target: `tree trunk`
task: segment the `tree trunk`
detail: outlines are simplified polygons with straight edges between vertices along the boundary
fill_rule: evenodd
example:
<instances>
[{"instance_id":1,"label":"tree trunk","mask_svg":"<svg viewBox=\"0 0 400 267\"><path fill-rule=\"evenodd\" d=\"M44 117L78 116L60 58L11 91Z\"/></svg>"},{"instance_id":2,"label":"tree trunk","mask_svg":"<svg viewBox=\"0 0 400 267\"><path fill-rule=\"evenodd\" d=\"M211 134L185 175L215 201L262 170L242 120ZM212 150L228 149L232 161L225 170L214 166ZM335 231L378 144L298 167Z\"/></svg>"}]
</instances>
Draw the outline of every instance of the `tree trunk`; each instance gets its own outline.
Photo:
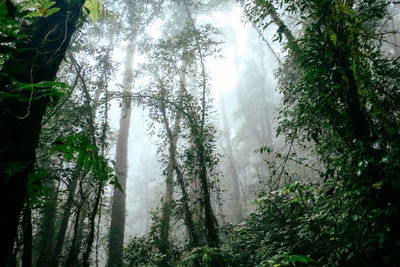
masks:
<instances>
[{"instance_id":1,"label":"tree trunk","mask_svg":"<svg viewBox=\"0 0 400 267\"><path fill-rule=\"evenodd\" d=\"M197 33L195 23L190 12L187 0L182 3L184 3L189 21L194 31L194 40L196 45L201 67L201 82L200 84L202 88L201 96L201 113L200 120L197 125L192 125L190 130L192 137L195 141L194 143L196 150L199 172L199 179L201 186L202 196L202 200L201 202L204 209L205 221L205 226L207 233L207 239L209 247L219 247L219 239L217 227L217 221L212 210L209 183L207 175L207 169L205 155L205 149L204 142L206 133L205 129L206 115L206 100L207 92L206 94L207 80L203 52L199 41L200 37Z\"/></svg>"},{"instance_id":2,"label":"tree trunk","mask_svg":"<svg viewBox=\"0 0 400 267\"><path fill-rule=\"evenodd\" d=\"M109 256L107 265L110 267L118 267L122 265L122 253L124 237L125 221L125 206L126 196L125 194L128 169L128 142L131 113L131 100L127 97L123 99L120 117L120 127L117 141L116 156L116 165L118 181L123 191L115 188L113 192L112 208L109 243ZM127 49L125 61L125 69L123 85L123 93L130 93L132 87L133 77L133 68L134 56L136 48L136 33L130 41Z\"/></svg>"},{"instance_id":3,"label":"tree trunk","mask_svg":"<svg viewBox=\"0 0 400 267\"><path fill-rule=\"evenodd\" d=\"M169 242L170 220L173 201L174 177L175 170L174 169L176 157L176 147L179 135L180 127L181 116L181 112L177 111L177 112L173 129L171 130L168 119L166 109L165 102L162 102L161 106L161 110L163 117L164 126L166 130L169 143L169 155L165 182L166 192L163 199L162 214L161 218L160 241L160 252L165 255L168 255L169 246ZM165 261L161 264L168 266L168 258L164 257ZM162 86L160 90L165 90ZM182 102L179 99L178 102Z\"/></svg>"},{"instance_id":4,"label":"tree trunk","mask_svg":"<svg viewBox=\"0 0 400 267\"><path fill-rule=\"evenodd\" d=\"M70 181L69 186L69 194L66 202L64 206L64 212L61 221L60 226L58 231L56 244L54 249L52 257L53 257L51 266L58 266L59 259L60 255L64 242L66 234L66 232L68 224L75 195L75 192L77 184L79 177L79 171L76 169L74 172L73 176Z\"/></svg>"},{"instance_id":5,"label":"tree trunk","mask_svg":"<svg viewBox=\"0 0 400 267\"><path fill-rule=\"evenodd\" d=\"M271 3L266 2L266 7L272 20L280 30L285 36L288 42L287 41L287 46L293 50L298 52L299 48L298 45L294 36L287 26L280 18L275 8L272 3Z\"/></svg>"},{"instance_id":6,"label":"tree trunk","mask_svg":"<svg viewBox=\"0 0 400 267\"><path fill-rule=\"evenodd\" d=\"M32 265L32 229L31 212L31 208L28 206L26 206L24 211L23 220L23 246L22 263L22 267L31 267Z\"/></svg>"},{"instance_id":7,"label":"tree trunk","mask_svg":"<svg viewBox=\"0 0 400 267\"><path fill-rule=\"evenodd\" d=\"M77 238L79 222L81 209L81 206L79 206L77 211L76 214L74 225L73 233L73 237L71 243L71 245L65 265L67 267L72 267L76 265L77 261L78 248L77 247Z\"/></svg>"},{"instance_id":8,"label":"tree trunk","mask_svg":"<svg viewBox=\"0 0 400 267\"><path fill-rule=\"evenodd\" d=\"M83 188L82 184L85 177L85 174L81 179L79 183L79 191L81 195L81 198L77 206L76 214L73 227L73 237L71 242L71 246L69 250L67 259L65 265L67 267L74 267L77 261L77 256L78 252L77 243L79 229L82 210L83 204L87 201L84 197L84 193L82 192Z\"/></svg>"},{"instance_id":9,"label":"tree trunk","mask_svg":"<svg viewBox=\"0 0 400 267\"><path fill-rule=\"evenodd\" d=\"M271 116L269 110L268 101L266 91L267 90L266 85L265 78L267 74L265 67L264 58L264 52L262 49L261 42L259 45L260 54L259 59L260 57L261 79L261 83L259 88L260 90L261 97L263 101L263 104L261 112L262 121L261 121L263 129L263 136L267 145L272 145L273 139L271 121Z\"/></svg>"},{"instance_id":10,"label":"tree trunk","mask_svg":"<svg viewBox=\"0 0 400 267\"><path fill-rule=\"evenodd\" d=\"M52 250L54 246L54 242L55 222L57 207L57 201L58 189L54 182L55 181L51 181L51 192L49 197L45 204L44 212L40 229L40 239L38 244L39 250L39 254L38 258L36 262L36 266L39 267L52 266L53 255Z\"/></svg>"},{"instance_id":11,"label":"tree trunk","mask_svg":"<svg viewBox=\"0 0 400 267\"><path fill-rule=\"evenodd\" d=\"M189 238L189 247L194 248L198 246L200 238L196 230L196 224L194 221L194 215L190 207L190 197L186 187L185 181L182 172L181 172L176 159L176 153L173 153L170 155L172 156L171 160L174 164L173 167L175 171L176 175L177 181L182 193L181 201L183 206L184 212L184 219L185 225L187 229ZM183 103L182 100L183 97L186 92L186 72L187 64L185 60L184 61L180 77L180 90L178 102L178 106L182 106ZM180 125L179 121L175 124L174 132L176 133L176 137L169 127L166 127L168 137L170 141L170 144L174 144L173 140L178 138L179 127ZM176 152L176 142L173 148ZM197 97L197 93L193 93L194 97ZM166 114L164 114L164 119L166 118ZM179 114L179 119L182 114Z\"/></svg>"},{"instance_id":12,"label":"tree trunk","mask_svg":"<svg viewBox=\"0 0 400 267\"><path fill-rule=\"evenodd\" d=\"M217 227L217 222L212 209L211 202L210 190L207 175L207 169L206 165L204 151L205 153L203 144L199 144L197 148L197 155L199 162L199 179L201 184L202 196L202 204L204 208L205 221L205 225L207 233L207 239L209 247L214 247L218 248L220 245Z\"/></svg>"},{"instance_id":13,"label":"tree trunk","mask_svg":"<svg viewBox=\"0 0 400 267\"><path fill-rule=\"evenodd\" d=\"M99 209L99 205L100 203L103 190L103 185L105 185L101 182L97 189L94 206L90 215L89 220L89 232L86 245L86 249L83 255L83 257L82 266L87 267L91 266L90 265L90 261L89 260L95 235L95 220Z\"/></svg>"},{"instance_id":14,"label":"tree trunk","mask_svg":"<svg viewBox=\"0 0 400 267\"><path fill-rule=\"evenodd\" d=\"M193 215L191 210L189 206L189 203L190 199L188 194L186 188L183 176L177 164L176 163L174 167L177 177L177 181L182 192L182 198L181 200L183 205L184 211L184 219L186 227L188 232L189 238L189 247L194 248L198 246L199 244L199 238L197 234L195 225L193 221Z\"/></svg>"},{"instance_id":15,"label":"tree trunk","mask_svg":"<svg viewBox=\"0 0 400 267\"><path fill-rule=\"evenodd\" d=\"M233 154L231 141L229 131L230 130L226 112L224 100L222 92L221 93L221 106L222 116L224 124L224 134L226 145L226 152L232 176L233 198L234 202L234 206L235 218L236 222L240 222L243 218L243 214L241 201L240 194L241 196L240 187L240 179L237 172L236 167L235 159Z\"/></svg>"},{"instance_id":16,"label":"tree trunk","mask_svg":"<svg viewBox=\"0 0 400 267\"><path fill-rule=\"evenodd\" d=\"M162 211L161 219L160 240L160 252L165 255L167 255L169 244L170 219L173 201L174 175L174 168L175 162L173 162L173 158L172 154L176 152L176 141L175 143L176 137L173 141L175 144L170 144L169 151L169 156L166 174L165 183L165 194L163 198Z\"/></svg>"},{"instance_id":17,"label":"tree trunk","mask_svg":"<svg viewBox=\"0 0 400 267\"><path fill-rule=\"evenodd\" d=\"M27 182L28 176L32 169L35 158L35 150L37 146L43 116L50 99L42 89L33 87L29 90L20 90L13 84L14 80L23 83L37 83L43 81L53 81L55 77L60 64L63 59L72 34L76 28L76 23L80 16L83 0L73 2L68 4L64 1L58 0L53 7L61 8L58 12L46 18L39 18L23 31L28 35L23 41L17 43L15 52L10 56L8 61L4 63L0 80L0 93L17 93L19 97L3 99L0 102L1 117L0 124L0 207L2 211L0 217L0 235L2 239L0 247L0 266L6 266L8 259L12 253L18 222L18 218L27 194Z\"/></svg>"}]
</instances>

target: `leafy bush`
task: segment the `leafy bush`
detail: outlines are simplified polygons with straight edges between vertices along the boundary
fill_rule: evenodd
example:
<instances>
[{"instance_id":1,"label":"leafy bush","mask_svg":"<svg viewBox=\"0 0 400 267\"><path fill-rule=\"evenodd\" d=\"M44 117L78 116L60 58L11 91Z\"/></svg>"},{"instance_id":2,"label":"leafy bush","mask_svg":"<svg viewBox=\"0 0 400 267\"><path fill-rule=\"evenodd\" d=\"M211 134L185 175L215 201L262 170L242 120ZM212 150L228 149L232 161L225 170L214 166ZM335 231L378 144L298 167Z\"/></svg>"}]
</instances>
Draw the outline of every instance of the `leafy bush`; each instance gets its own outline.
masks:
<instances>
[{"instance_id":1,"label":"leafy bush","mask_svg":"<svg viewBox=\"0 0 400 267\"><path fill-rule=\"evenodd\" d=\"M270 193L254 202L256 209L243 223L233 228L229 235L230 242L229 249L235 266L271 266L275 265L286 266L310 265L335 266L356 264L361 265L369 264L378 260L373 257L386 237L385 233L374 233L368 224L374 221L374 214L369 214L362 208L360 196L363 192L357 191L350 192L337 185L334 195L330 190L324 190L319 186L311 184L294 183L288 185L284 188ZM383 211L374 211L378 213Z\"/></svg>"},{"instance_id":2,"label":"leafy bush","mask_svg":"<svg viewBox=\"0 0 400 267\"><path fill-rule=\"evenodd\" d=\"M164 256L158 253L158 251L156 248L154 240L151 236L147 235L143 235L145 236L131 238L128 244L124 249L123 257L124 265L127 266L158 266Z\"/></svg>"}]
</instances>

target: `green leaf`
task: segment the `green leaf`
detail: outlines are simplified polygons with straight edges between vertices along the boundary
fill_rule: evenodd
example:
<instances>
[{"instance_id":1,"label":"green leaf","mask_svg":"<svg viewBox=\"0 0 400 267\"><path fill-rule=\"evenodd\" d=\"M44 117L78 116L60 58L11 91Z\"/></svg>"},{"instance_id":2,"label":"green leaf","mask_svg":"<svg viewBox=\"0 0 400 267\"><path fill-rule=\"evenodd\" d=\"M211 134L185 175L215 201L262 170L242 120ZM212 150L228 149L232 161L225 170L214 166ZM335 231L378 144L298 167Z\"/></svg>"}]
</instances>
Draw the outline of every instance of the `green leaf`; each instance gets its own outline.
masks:
<instances>
[{"instance_id":1,"label":"green leaf","mask_svg":"<svg viewBox=\"0 0 400 267\"><path fill-rule=\"evenodd\" d=\"M97 22L99 18L101 10L101 4L99 0L86 0L84 6L84 8L87 13L90 17L93 24Z\"/></svg>"},{"instance_id":2,"label":"green leaf","mask_svg":"<svg viewBox=\"0 0 400 267\"><path fill-rule=\"evenodd\" d=\"M47 17L59 11L61 9L57 7L55 8L48 9L44 16L45 17Z\"/></svg>"},{"instance_id":3,"label":"green leaf","mask_svg":"<svg viewBox=\"0 0 400 267\"><path fill-rule=\"evenodd\" d=\"M291 255L291 258L293 262L298 262L307 264L309 263L313 263L317 262L313 259L307 256L303 255Z\"/></svg>"}]
</instances>

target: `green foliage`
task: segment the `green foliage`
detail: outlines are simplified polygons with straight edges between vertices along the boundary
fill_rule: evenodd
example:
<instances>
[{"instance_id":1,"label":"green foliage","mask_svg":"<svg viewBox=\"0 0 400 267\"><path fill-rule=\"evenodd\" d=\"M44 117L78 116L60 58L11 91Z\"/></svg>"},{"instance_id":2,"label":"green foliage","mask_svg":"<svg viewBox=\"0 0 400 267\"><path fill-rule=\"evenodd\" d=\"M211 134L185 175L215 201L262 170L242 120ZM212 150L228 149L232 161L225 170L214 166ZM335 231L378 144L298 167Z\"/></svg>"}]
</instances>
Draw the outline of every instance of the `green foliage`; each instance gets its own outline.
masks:
<instances>
[{"instance_id":1,"label":"green foliage","mask_svg":"<svg viewBox=\"0 0 400 267\"><path fill-rule=\"evenodd\" d=\"M47 195L49 191L49 187L43 186L42 182L49 178L50 174L45 170L40 170L40 169L36 171L31 173L28 178L27 193L27 194L29 198L26 202L31 207L35 207L35 206L43 204L43 197Z\"/></svg>"},{"instance_id":2,"label":"green foliage","mask_svg":"<svg viewBox=\"0 0 400 267\"><path fill-rule=\"evenodd\" d=\"M396 212L400 207L400 203L397 194L400 188L399 164L400 156L398 148L400 137L398 118L400 114L399 104L400 96L398 86L400 79L399 63L384 53L385 21L390 6L387 1L374 0L353 2L335 0L329 1L303 0L279 1L260 0L245 2L248 18L259 26L265 27L269 26L268 16L277 24L275 5L288 14L302 17L304 29L295 40L288 39L289 53L283 66L279 71L279 88L283 96L283 103L280 113L280 122L277 132L283 133L287 140L297 140L300 145L314 143L324 168L321 178L326 179L324 186L328 186L327 181L333 181L329 195L317 194L311 199L312 205L297 197L290 199L283 198L285 205L281 206L274 202L288 221L281 221L280 226L293 222L291 215L301 218L292 225L298 232L288 231L288 237L294 244L285 243L279 247L282 255L307 255L323 264L346 265L364 265L393 262L400 263L396 252L400 247L400 233L395 229L400 220ZM280 42L288 26L280 25L277 35ZM300 250L294 246L299 240L310 247L299 246ZM299 204L303 210L287 210ZM260 210L268 211L272 207L267 205ZM264 228L265 233L271 233L271 229ZM272 256L271 251L267 250L267 255ZM305 217L307 224L302 223Z\"/></svg>"},{"instance_id":3,"label":"green foliage","mask_svg":"<svg viewBox=\"0 0 400 267\"><path fill-rule=\"evenodd\" d=\"M202 247L197 247L184 254L183 248L178 248L174 246L171 250L168 255L161 254L158 249L158 243L159 241L156 234L157 233L156 228L153 227L153 231L146 235L139 237L136 236L131 238L124 250L124 266L163 266L167 261L170 266L199 266L215 266L213 262L221 262L221 259L228 267L231 259L227 255L227 251L218 248ZM166 256L169 260L165 260Z\"/></svg>"},{"instance_id":4,"label":"green foliage","mask_svg":"<svg viewBox=\"0 0 400 267\"><path fill-rule=\"evenodd\" d=\"M15 99L21 102L28 102L35 101L41 98L45 98L49 97L51 101L49 106L53 107L57 104L59 99L66 94L70 92L70 87L66 84L62 82L50 81L44 81L36 83L22 83L15 80L9 87L7 91L0 92L0 97L4 98L8 98ZM33 94L33 91L40 89L40 94Z\"/></svg>"},{"instance_id":5,"label":"green foliage","mask_svg":"<svg viewBox=\"0 0 400 267\"><path fill-rule=\"evenodd\" d=\"M20 3L22 10L25 10L30 11L23 18L41 17L45 18L55 13L61 9L57 7L51 7L57 2L53 1L43 0L35 1L29 0L25 0Z\"/></svg>"},{"instance_id":6,"label":"green foliage","mask_svg":"<svg viewBox=\"0 0 400 267\"><path fill-rule=\"evenodd\" d=\"M178 266L196 266L198 265L206 267L215 266L215 262L223 262L227 265L230 260L226 255L224 251L218 248L212 247L195 247L190 253L190 254L185 257L182 258L178 264Z\"/></svg>"},{"instance_id":7,"label":"green foliage","mask_svg":"<svg viewBox=\"0 0 400 267\"><path fill-rule=\"evenodd\" d=\"M101 13L101 9L102 3L98 0L86 0L84 6L84 8L87 13L91 18L91 20L93 24L97 22Z\"/></svg>"},{"instance_id":8,"label":"green foliage","mask_svg":"<svg viewBox=\"0 0 400 267\"><path fill-rule=\"evenodd\" d=\"M9 37L17 37L20 32L20 28L18 23L16 19L13 17L9 15L9 12L6 7L7 7L5 3L6 1L7 0L2 0L0 3L0 35L2 38Z\"/></svg>"},{"instance_id":9,"label":"green foliage","mask_svg":"<svg viewBox=\"0 0 400 267\"><path fill-rule=\"evenodd\" d=\"M316 185L295 183L288 185L284 188L270 193L254 202L256 209L243 223L235 227L231 233L229 245L235 266L289 266L305 264L312 265L339 265L345 261L350 260L356 247L353 243L357 228L351 233L343 233L345 225L350 222L355 228L360 227L358 217L347 218L352 208L349 203L354 203L352 199L346 199L340 194L333 197Z\"/></svg>"},{"instance_id":10,"label":"green foliage","mask_svg":"<svg viewBox=\"0 0 400 267\"><path fill-rule=\"evenodd\" d=\"M7 9L6 0L0 0L0 38L1 42L0 47L0 70L2 69L4 62L8 59L11 52L15 50L15 43L19 40L27 36L21 31L22 26L26 20L22 19L23 15L17 11L22 7L18 6L14 9L14 14L9 14L10 11Z\"/></svg>"},{"instance_id":11,"label":"green foliage","mask_svg":"<svg viewBox=\"0 0 400 267\"><path fill-rule=\"evenodd\" d=\"M78 169L82 170L86 173L92 173L93 178L101 182L109 182L113 184L119 189L122 190L122 189L118 182L117 178L114 174L114 170L109 166L107 160L103 157L98 154L98 149L92 144L88 138L80 134L72 135L59 139L54 142L52 147L51 154L59 153L59 155L64 157L67 162L76 162Z\"/></svg>"},{"instance_id":12,"label":"green foliage","mask_svg":"<svg viewBox=\"0 0 400 267\"><path fill-rule=\"evenodd\" d=\"M301 264L307 265L311 265L316 262L316 261L307 256L301 255L300 255L299 255L277 254L269 259L260 263L259 266L272 266L276 267L281 266L295 266Z\"/></svg>"},{"instance_id":13,"label":"green foliage","mask_svg":"<svg viewBox=\"0 0 400 267\"><path fill-rule=\"evenodd\" d=\"M162 257L166 257L166 255L162 255L157 252L156 245L153 238L150 236L135 237L137 236L131 238L127 245L124 249L123 255L124 259L124 266L157 266L163 260Z\"/></svg>"},{"instance_id":14,"label":"green foliage","mask_svg":"<svg viewBox=\"0 0 400 267\"><path fill-rule=\"evenodd\" d=\"M230 246L233 254L233 262L239 266L266 266L276 264L284 265L295 258L292 258L293 255L303 255L307 250L311 240L306 240L305 235L310 233L301 228L307 224L307 214L315 200L315 194L309 185L304 185L297 183L288 186L284 189L272 192L265 196L255 201L256 211L249 216L246 221L234 228L230 236L231 238ZM303 234L299 234L299 230L303 230Z\"/></svg>"}]
</instances>

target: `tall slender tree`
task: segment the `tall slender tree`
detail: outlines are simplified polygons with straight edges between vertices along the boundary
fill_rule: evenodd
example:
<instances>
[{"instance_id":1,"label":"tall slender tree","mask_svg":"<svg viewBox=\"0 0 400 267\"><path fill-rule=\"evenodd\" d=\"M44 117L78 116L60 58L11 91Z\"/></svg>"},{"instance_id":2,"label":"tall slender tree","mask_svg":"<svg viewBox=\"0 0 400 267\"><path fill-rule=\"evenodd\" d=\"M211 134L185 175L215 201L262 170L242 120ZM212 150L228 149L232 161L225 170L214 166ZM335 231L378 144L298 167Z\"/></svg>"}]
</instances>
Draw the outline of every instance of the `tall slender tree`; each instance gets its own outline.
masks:
<instances>
[{"instance_id":1,"label":"tall slender tree","mask_svg":"<svg viewBox=\"0 0 400 267\"><path fill-rule=\"evenodd\" d=\"M128 140L132 109L131 105L131 101L129 97L124 97L121 104L120 125L117 141L116 154L116 166L118 181L121 186L122 191L116 188L113 192L111 220L109 242L109 256L107 265L110 267L121 266L122 262L122 253L124 237L126 196L125 194L128 171ZM133 87L134 78L133 68L136 49L136 40L139 35L155 17L159 10L163 1L159 0L150 2L141 0L134 0L126 3L127 11L128 43L125 58L125 65L122 95L129 95Z\"/></svg>"}]
</instances>

